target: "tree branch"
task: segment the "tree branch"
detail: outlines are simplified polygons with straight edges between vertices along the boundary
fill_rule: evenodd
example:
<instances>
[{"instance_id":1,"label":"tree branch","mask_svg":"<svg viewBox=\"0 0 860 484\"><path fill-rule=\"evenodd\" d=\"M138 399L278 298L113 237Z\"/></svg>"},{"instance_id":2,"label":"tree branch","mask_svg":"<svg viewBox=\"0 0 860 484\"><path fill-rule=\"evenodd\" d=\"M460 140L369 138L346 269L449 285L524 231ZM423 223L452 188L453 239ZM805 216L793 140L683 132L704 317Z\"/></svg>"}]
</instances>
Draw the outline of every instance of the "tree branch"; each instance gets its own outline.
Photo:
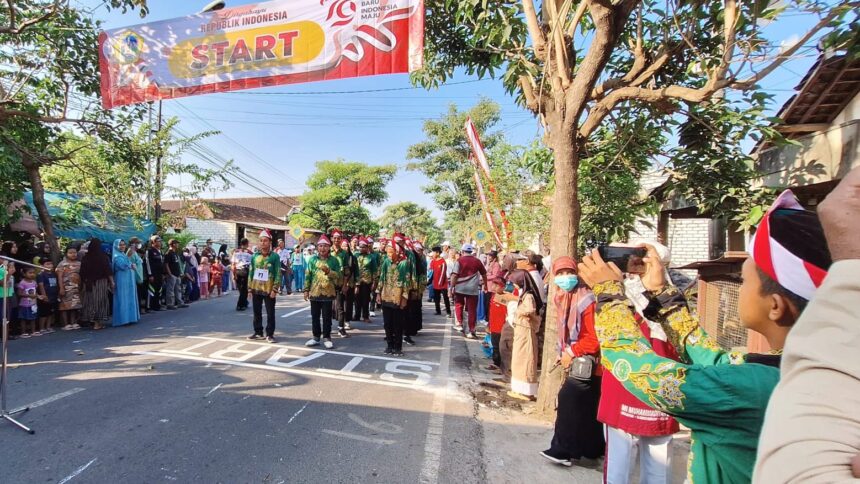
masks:
<instances>
[{"instance_id":1,"label":"tree branch","mask_svg":"<svg viewBox=\"0 0 860 484\"><path fill-rule=\"evenodd\" d=\"M532 43L534 47L535 53L538 58L542 58L545 54L545 46L546 40L539 24L533 0L523 0L523 10L526 18L527 28L532 39Z\"/></svg>"},{"instance_id":2,"label":"tree branch","mask_svg":"<svg viewBox=\"0 0 860 484\"><path fill-rule=\"evenodd\" d=\"M60 0L55 0L51 8L43 14L23 22L19 26L15 24L16 10L12 4L12 0L6 0L10 11L9 18L9 22L8 26L0 27L0 34L5 34L18 35L24 32L28 28L36 24L41 23L57 13L60 5Z\"/></svg>"},{"instance_id":3,"label":"tree branch","mask_svg":"<svg viewBox=\"0 0 860 484\"><path fill-rule=\"evenodd\" d=\"M762 79L771 73L783 63L790 58L807 42L819 31L825 27L842 12L839 8L834 8L814 26L800 39L791 47L778 55L770 64L760 71L753 75L745 79L732 82L730 86L734 89L745 90L750 89ZM860 8L860 2L848 2L845 7L857 9Z\"/></svg>"}]
</instances>

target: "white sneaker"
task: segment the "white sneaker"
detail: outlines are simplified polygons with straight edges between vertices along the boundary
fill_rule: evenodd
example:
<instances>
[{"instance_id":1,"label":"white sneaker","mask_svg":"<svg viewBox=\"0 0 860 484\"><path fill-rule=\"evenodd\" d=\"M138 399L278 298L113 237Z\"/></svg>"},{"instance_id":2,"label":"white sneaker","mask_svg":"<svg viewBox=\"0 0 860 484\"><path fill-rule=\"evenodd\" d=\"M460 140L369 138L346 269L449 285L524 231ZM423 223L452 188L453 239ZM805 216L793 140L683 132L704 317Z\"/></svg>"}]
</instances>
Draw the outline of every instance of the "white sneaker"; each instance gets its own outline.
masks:
<instances>
[{"instance_id":1,"label":"white sneaker","mask_svg":"<svg viewBox=\"0 0 860 484\"><path fill-rule=\"evenodd\" d=\"M463 330L463 326L456 324L455 324L452 326L454 330L458 332L462 332Z\"/></svg>"},{"instance_id":2,"label":"white sneaker","mask_svg":"<svg viewBox=\"0 0 860 484\"><path fill-rule=\"evenodd\" d=\"M309 340L305 343L306 348L307 347L311 347L318 346L320 343L321 342L317 339L313 338Z\"/></svg>"},{"instance_id":3,"label":"white sneaker","mask_svg":"<svg viewBox=\"0 0 860 484\"><path fill-rule=\"evenodd\" d=\"M334 346L333 342L329 339L325 339L323 343L323 344L326 349L330 349L334 348Z\"/></svg>"},{"instance_id":4,"label":"white sneaker","mask_svg":"<svg viewBox=\"0 0 860 484\"><path fill-rule=\"evenodd\" d=\"M376 317L376 312L374 311L370 311L370 313L369 313L371 317Z\"/></svg>"}]
</instances>

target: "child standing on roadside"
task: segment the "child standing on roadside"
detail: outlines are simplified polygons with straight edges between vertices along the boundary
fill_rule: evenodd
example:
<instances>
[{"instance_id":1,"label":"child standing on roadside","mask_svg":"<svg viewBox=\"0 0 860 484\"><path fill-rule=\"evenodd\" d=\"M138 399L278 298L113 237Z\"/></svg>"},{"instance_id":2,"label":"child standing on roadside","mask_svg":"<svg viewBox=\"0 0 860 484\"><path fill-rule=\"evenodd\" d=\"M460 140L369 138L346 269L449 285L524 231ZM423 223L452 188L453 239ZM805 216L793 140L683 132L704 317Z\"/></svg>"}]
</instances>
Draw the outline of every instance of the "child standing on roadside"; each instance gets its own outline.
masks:
<instances>
[{"instance_id":1,"label":"child standing on roadside","mask_svg":"<svg viewBox=\"0 0 860 484\"><path fill-rule=\"evenodd\" d=\"M59 294L60 298L60 303L59 307L64 330L80 329L78 322L79 312L82 306L80 291L80 273L81 263L78 259L78 253L75 247L70 246L66 250L66 255L64 260L60 262L57 268L57 273L60 286Z\"/></svg>"},{"instance_id":2,"label":"child standing on roadside","mask_svg":"<svg viewBox=\"0 0 860 484\"><path fill-rule=\"evenodd\" d=\"M21 332L21 338L28 338L32 336L40 336L42 333L36 330L37 308L37 300L42 299L37 293L36 270L31 267L27 267L22 270L23 277L17 286L19 316Z\"/></svg>"},{"instance_id":3,"label":"child standing on roadside","mask_svg":"<svg viewBox=\"0 0 860 484\"><path fill-rule=\"evenodd\" d=\"M201 261L197 269L198 271L198 282L200 289L200 294L202 299L209 299L209 286L211 267L208 257L202 257Z\"/></svg>"},{"instance_id":4,"label":"child standing on roadside","mask_svg":"<svg viewBox=\"0 0 860 484\"><path fill-rule=\"evenodd\" d=\"M55 318L59 305L59 287L57 275L54 271L53 261L49 259L45 258L42 262L43 271L37 276L38 292L40 299L37 304L39 322L38 320L39 331L45 334L54 332L53 326Z\"/></svg>"},{"instance_id":5,"label":"child standing on roadside","mask_svg":"<svg viewBox=\"0 0 860 484\"><path fill-rule=\"evenodd\" d=\"M213 293L217 292L219 298L222 294L222 284L224 269L219 257L216 256L211 266L210 280L211 280L210 284L211 292Z\"/></svg>"}]
</instances>

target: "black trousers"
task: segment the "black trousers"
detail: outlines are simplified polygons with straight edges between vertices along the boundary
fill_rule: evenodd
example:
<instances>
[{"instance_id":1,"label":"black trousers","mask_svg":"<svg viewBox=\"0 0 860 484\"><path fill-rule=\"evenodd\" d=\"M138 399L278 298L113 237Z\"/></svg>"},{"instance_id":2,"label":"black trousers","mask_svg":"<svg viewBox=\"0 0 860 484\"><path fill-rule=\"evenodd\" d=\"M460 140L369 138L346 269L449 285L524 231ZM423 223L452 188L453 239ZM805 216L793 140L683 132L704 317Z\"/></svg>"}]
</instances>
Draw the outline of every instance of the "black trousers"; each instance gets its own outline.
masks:
<instances>
[{"instance_id":1,"label":"black trousers","mask_svg":"<svg viewBox=\"0 0 860 484\"><path fill-rule=\"evenodd\" d=\"M404 325L404 336L416 336L423 326L422 315L421 308L422 310L422 301L419 299L409 299L406 310Z\"/></svg>"},{"instance_id":2,"label":"black trousers","mask_svg":"<svg viewBox=\"0 0 860 484\"><path fill-rule=\"evenodd\" d=\"M501 354L499 350L500 343L501 337L501 333L490 333L492 346L492 358L493 362L497 367L501 368Z\"/></svg>"},{"instance_id":3,"label":"black trousers","mask_svg":"<svg viewBox=\"0 0 860 484\"><path fill-rule=\"evenodd\" d=\"M159 310L161 307L161 300L163 280L161 276L155 276L153 282L147 282L148 288L147 286L148 308L151 310Z\"/></svg>"},{"instance_id":4,"label":"black trousers","mask_svg":"<svg viewBox=\"0 0 860 484\"><path fill-rule=\"evenodd\" d=\"M236 284L238 292L238 299L236 309L243 309L248 307L248 273L246 272L237 271L236 278Z\"/></svg>"},{"instance_id":5,"label":"black trousers","mask_svg":"<svg viewBox=\"0 0 860 484\"><path fill-rule=\"evenodd\" d=\"M597 413L600 397L601 377L593 377L587 381L583 381L567 377L559 392L558 397L557 415L551 449L555 453L573 459L587 458L594 459L601 457L604 453L605 443L602 425L597 419Z\"/></svg>"},{"instance_id":6,"label":"black trousers","mask_svg":"<svg viewBox=\"0 0 860 484\"><path fill-rule=\"evenodd\" d=\"M350 288L344 296L344 312L346 321L352 321L358 319L355 315L357 306L356 303L356 297L354 288Z\"/></svg>"},{"instance_id":7,"label":"black trousers","mask_svg":"<svg viewBox=\"0 0 860 484\"><path fill-rule=\"evenodd\" d=\"M274 336L275 326L275 307L276 299L265 295L255 293L252 298L253 310L253 323L254 333L258 335L263 335L262 316L262 307L265 302L267 317L267 322L265 330L265 335L270 337Z\"/></svg>"},{"instance_id":8,"label":"black trousers","mask_svg":"<svg viewBox=\"0 0 860 484\"><path fill-rule=\"evenodd\" d=\"M490 305L492 298L492 292L484 292L484 313L486 321L489 321L489 313Z\"/></svg>"},{"instance_id":9,"label":"black trousers","mask_svg":"<svg viewBox=\"0 0 860 484\"><path fill-rule=\"evenodd\" d=\"M347 295L343 293L343 288L337 288L336 290L337 292L335 300L335 318L338 320L339 328L344 328L345 322L351 319L350 315L346 314L347 304Z\"/></svg>"},{"instance_id":10,"label":"black trousers","mask_svg":"<svg viewBox=\"0 0 860 484\"><path fill-rule=\"evenodd\" d=\"M367 283L360 283L358 287L358 293L356 297L355 314L355 320L360 320L369 319L369 315L371 296L371 284Z\"/></svg>"},{"instance_id":11,"label":"black trousers","mask_svg":"<svg viewBox=\"0 0 860 484\"><path fill-rule=\"evenodd\" d=\"M441 298L444 298L444 302L447 316L450 316L451 314L449 294L447 289L443 289L439 290L434 290L434 297L433 297L436 309L436 314L441 314L440 301Z\"/></svg>"},{"instance_id":12,"label":"black trousers","mask_svg":"<svg viewBox=\"0 0 860 484\"><path fill-rule=\"evenodd\" d=\"M406 310L393 305L384 304L382 308L383 314L383 320L386 339L388 348L397 351L402 351L403 338L404 334L404 323Z\"/></svg>"},{"instance_id":13,"label":"black trousers","mask_svg":"<svg viewBox=\"0 0 860 484\"><path fill-rule=\"evenodd\" d=\"M329 299L310 300L311 307L312 327L313 338L318 339L321 337L327 339L331 338L333 300Z\"/></svg>"}]
</instances>

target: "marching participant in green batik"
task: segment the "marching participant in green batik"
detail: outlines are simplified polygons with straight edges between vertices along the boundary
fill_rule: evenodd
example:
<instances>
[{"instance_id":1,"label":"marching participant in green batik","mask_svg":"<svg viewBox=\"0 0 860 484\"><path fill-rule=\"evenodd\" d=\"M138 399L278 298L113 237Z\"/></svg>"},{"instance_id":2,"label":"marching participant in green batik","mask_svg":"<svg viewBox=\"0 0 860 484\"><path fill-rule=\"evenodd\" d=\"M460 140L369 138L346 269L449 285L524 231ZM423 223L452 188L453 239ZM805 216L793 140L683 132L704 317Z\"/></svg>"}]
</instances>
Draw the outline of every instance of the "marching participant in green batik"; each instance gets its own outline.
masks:
<instances>
[{"instance_id":1,"label":"marching participant in green batik","mask_svg":"<svg viewBox=\"0 0 860 484\"><path fill-rule=\"evenodd\" d=\"M304 299L310 301L311 309L313 338L306 342L306 346L310 347L319 345L321 336L324 345L328 350L334 347L331 338L332 312L333 304L342 281L341 267L339 259L331 254L331 241L323 234L317 242L318 254L310 257L306 266Z\"/></svg>"},{"instance_id":2,"label":"marching participant in green batik","mask_svg":"<svg viewBox=\"0 0 860 484\"><path fill-rule=\"evenodd\" d=\"M275 319L275 306L277 293L280 282L280 273L281 263L280 258L276 252L272 251L272 237L269 230L265 229L259 233L259 242L260 252L253 255L251 259L249 274L248 293L252 300L253 314L253 325L254 333L247 338L253 340L263 338L262 314L262 307L265 303L267 316L266 335L267 342L274 343Z\"/></svg>"},{"instance_id":3,"label":"marching participant in green batik","mask_svg":"<svg viewBox=\"0 0 860 484\"><path fill-rule=\"evenodd\" d=\"M412 337L416 336L423 327L422 306L422 300L425 289L427 285L427 264L426 259L423 253L424 248L420 241L411 241L408 247L413 255L413 281L412 288L409 295L409 303L407 309L405 335L404 341L408 344L414 346L415 343Z\"/></svg>"},{"instance_id":4,"label":"marching participant in green batik","mask_svg":"<svg viewBox=\"0 0 860 484\"><path fill-rule=\"evenodd\" d=\"M384 324L387 346L385 353L395 356L403 356L402 345L409 291L412 286L412 266L402 247L394 241L390 241L386 247L386 255L383 259L380 271L380 293L377 301L382 307Z\"/></svg>"},{"instance_id":5,"label":"marching participant in green batik","mask_svg":"<svg viewBox=\"0 0 860 484\"><path fill-rule=\"evenodd\" d=\"M377 262L377 258L370 251L370 247L367 240L363 237L359 239L358 246L360 253L356 258L358 269L356 292L356 299L355 320L362 320L366 323L370 323L370 317L369 306L372 295L375 292L379 276L379 266Z\"/></svg>"},{"instance_id":6,"label":"marching participant in green batik","mask_svg":"<svg viewBox=\"0 0 860 484\"><path fill-rule=\"evenodd\" d=\"M642 281L651 302L647 316L660 322L683 362L678 362L657 356L640 330L624 291L621 272L617 267L604 263L596 250L579 265L579 274L594 291L598 306L595 325L601 348L602 363L628 391L643 402L672 416L691 429L691 449L688 466L688 481L692 483L750 483L760 433L768 400L778 380L781 351L789 331L824 278L831 262L822 228L815 213L804 211L788 190L777 201L764 217L753 239L751 257L743 264L743 283L739 292L739 313L741 321L746 327L763 335L773 349L771 354L727 354L706 334L689 312L682 294L668 283L656 251L650 246Z\"/></svg>"}]
</instances>

